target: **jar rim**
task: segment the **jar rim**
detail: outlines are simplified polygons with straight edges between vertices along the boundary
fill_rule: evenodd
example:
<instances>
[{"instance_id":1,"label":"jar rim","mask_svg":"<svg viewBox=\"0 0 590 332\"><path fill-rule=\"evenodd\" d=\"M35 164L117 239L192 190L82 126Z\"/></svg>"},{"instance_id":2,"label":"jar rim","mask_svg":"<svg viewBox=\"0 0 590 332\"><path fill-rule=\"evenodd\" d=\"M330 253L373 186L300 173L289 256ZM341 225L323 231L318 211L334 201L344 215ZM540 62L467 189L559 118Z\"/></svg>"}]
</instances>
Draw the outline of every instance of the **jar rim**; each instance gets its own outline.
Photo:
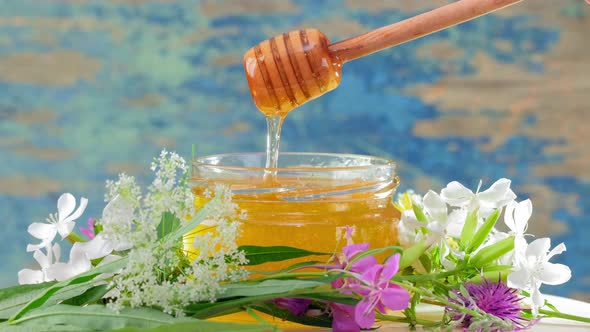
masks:
<instances>
[{"instance_id":1,"label":"jar rim","mask_svg":"<svg viewBox=\"0 0 590 332\"><path fill-rule=\"evenodd\" d=\"M289 171L293 172L306 171L333 171L368 170L385 167L395 170L397 165L395 161L386 158L368 155L344 153L327 153L305 152L279 152L279 162L286 157L315 157L334 158L335 161L339 158L348 158L352 160L367 161L371 162L364 165L321 166L292 166L271 168L251 166L231 165L224 164L218 162L224 158L233 157L250 158L255 157L265 159L267 155L263 152L239 152L237 153L227 153L207 155L200 157L193 158L191 162L193 167L214 167L218 169L254 171ZM285 157L281 159L281 156Z\"/></svg>"}]
</instances>

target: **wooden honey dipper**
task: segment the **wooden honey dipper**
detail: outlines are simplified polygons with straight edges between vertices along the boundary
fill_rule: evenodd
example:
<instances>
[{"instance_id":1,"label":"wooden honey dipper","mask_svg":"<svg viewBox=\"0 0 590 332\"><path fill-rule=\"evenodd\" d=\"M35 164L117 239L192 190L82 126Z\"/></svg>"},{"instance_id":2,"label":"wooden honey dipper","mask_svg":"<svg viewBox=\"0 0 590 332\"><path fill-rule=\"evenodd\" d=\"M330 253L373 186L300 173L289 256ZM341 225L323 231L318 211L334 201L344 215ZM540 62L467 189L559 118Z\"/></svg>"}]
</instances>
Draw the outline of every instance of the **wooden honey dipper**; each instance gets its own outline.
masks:
<instances>
[{"instance_id":1,"label":"wooden honey dipper","mask_svg":"<svg viewBox=\"0 0 590 332\"><path fill-rule=\"evenodd\" d=\"M258 109L267 116L284 116L293 109L336 88L341 81L341 68L344 63L373 53L438 31L522 1L523 0L461 0L405 20L369 32L362 35L332 44L322 32L314 29L307 29L285 33L265 41L248 50L244 57L244 66L251 94Z\"/></svg>"}]
</instances>

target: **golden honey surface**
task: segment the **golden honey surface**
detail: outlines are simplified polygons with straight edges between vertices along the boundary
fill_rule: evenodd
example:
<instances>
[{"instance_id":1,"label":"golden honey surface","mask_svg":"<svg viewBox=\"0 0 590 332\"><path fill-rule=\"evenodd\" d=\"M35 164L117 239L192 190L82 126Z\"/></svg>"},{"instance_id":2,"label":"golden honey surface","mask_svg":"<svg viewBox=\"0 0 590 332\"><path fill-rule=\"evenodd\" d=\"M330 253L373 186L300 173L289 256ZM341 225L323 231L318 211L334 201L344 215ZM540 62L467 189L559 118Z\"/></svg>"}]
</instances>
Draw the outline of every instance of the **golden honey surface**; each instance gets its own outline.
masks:
<instances>
[{"instance_id":1,"label":"golden honey surface","mask_svg":"<svg viewBox=\"0 0 590 332\"><path fill-rule=\"evenodd\" d=\"M325 192L326 187L322 180L317 180L317 187L298 188L283 192L251 193L234 195L234 201L248 214L241 227L241 234L238 240L238 245L279 246L290 246L317 252L332 253L339 252L346 243L345 226L354 227L353 239L355 243L368 243L374 248L394 245L397 241L397 224L399 213L392 204L391 199L397 182L393 182L376 192L356 189L366 188L373 184L360 181L330 188L331 193L335 190L348 192L343 196L327 196L306 200L293 200L294 197L315 197ZM327 262L330 256L319 256L255 266L255 270L271 270L283 268L302 260L315 260ZM250 189L268 188L268 183L262 180L258 183L251 180L246 183L230 183L237 191L246 186ZM198 207L204 203L203 194L205 186L193 187ZM280 183L280 187L287 188L298 183L296 179L273 179ZM196 233L194 232L185 237L185 246L190 247ZM208 226L201 226L200 230L205 230Z\"/></svg>"}]
</instances>

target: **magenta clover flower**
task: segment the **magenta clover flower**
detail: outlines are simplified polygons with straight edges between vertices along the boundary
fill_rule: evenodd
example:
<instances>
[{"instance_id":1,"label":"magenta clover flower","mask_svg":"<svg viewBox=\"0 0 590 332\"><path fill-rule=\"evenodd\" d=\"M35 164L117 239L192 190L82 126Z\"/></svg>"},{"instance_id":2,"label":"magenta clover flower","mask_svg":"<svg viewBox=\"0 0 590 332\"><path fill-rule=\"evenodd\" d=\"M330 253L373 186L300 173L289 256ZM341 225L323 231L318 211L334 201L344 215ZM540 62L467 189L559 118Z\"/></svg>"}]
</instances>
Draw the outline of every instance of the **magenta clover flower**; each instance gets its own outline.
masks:
<instances>
[{"instance_id":1,"label":"magenta clover flower","mask_svg":"<svg viewBox=\"0 0 590 332\"><path fill-rule=\"evenodd\" d=\"M94 239L95 235L94 222L96 221L92 218L89 218L87 222L88 226L88 228L83 227L79 227L80 231L90 239Z\"/></svg>"},{"instance_id":2,"label":"magenta clover flower","mask_svg":"<svg viewBox=\"0 0 590 332\"><path fill-rule=\"evenodd\" d=\"M402 310L408 307L410 299L409 293L402 287L391 282L391 278L398 272L399 266L400 254L396 253L387 260L383 265L377 264L370 268L361 275L360 279L362 283L352 286L355 292L363 296L363 299L356 305L354 317L357 324L362 328L369 328L374 324L375 318L375 308L381 313L386 313L386 308L393 310Z\"/></svg>"},{"instance_id":3,"label":"magenta clover flower","mask_svg":"<svg viewBox=\"0 0 590 332\"><path fill-rule=\"evenodd\" d=\"M454 291L459 300L451 299L452 302L462 305L469 309L475 309L475 306L485 312L506 321L511 321L515 330L521 330L526 329L533 325L536 321L531 321L521 316L522 309L520 305L521 297L519 297L517 289L511 288L502 282L491 283L485 279L481 285L473 283L469 283L464 286L469 294L470 299L461 294L459 290ZM458 310L447 307L446 312L450 314L453 320L462 320L462 324L464 328L469 328L473 321L473 317L462 313ZM502 331L499 327L491 326L491 331Z\"/></svg>"}]
</instances>

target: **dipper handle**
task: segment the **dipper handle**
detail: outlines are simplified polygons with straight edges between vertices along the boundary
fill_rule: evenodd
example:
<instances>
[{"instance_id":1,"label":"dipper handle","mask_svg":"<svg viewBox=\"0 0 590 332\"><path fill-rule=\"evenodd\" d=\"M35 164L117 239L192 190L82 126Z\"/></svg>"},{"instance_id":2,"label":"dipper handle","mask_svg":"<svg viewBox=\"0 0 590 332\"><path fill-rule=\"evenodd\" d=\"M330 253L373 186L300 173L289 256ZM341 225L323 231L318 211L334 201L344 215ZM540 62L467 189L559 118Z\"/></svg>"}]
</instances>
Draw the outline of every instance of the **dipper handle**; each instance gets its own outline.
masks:
<instances>
[{"instance_id":1,"label":"dipper handle","mask_svg":"<svg viewBox=\"0 0 590 332\"><path fill-rule=\"evenodd\" d=\"M455 2L427 12L410 18L369 32L364 34L329 45L329 49L330 53L339 58L342 63L362 57L384 49L398 45L444 29L495 11L519 2L523 0L460 0Z\"/></svg>"}]
</instances>

